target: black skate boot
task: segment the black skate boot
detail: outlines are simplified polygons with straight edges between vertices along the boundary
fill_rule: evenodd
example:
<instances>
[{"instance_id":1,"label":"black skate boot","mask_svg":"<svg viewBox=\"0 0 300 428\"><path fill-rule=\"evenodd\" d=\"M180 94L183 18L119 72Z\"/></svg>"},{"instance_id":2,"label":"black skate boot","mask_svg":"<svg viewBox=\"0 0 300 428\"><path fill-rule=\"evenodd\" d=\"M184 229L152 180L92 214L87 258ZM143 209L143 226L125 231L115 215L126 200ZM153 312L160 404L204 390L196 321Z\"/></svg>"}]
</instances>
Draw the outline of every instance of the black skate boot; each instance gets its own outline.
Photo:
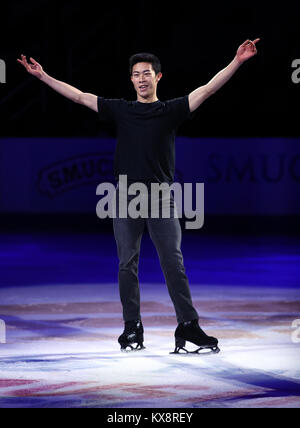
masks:
<instances>
[{"instance_id":1,"label":"black skate boot","mask_svg":"<svg viewBox=\"0 0 300 428\"><path fill-rule=\"evenodd\" d=\"M145 349L143 345L144 338L143 335L144 331L143 326L141 320L137 320L135 321L129 321L125 322L125 328L123 334L119 337L118 341L121 346L121 350L126 352L131 351L135 351ZM137 344L134 348L133 344Z\"/></svg>"},{"instance_id":2,"label":"black skate boot","mask_svg":"<svg viewBox=\"0 0 300 428\"><path fill-rule=\"evenodd\" d=\"M221 351L218 347L218 341L216 338L208 336L205 333L200 327L197 319L192 321L181 323L178 326L175 332L175 350L170 354L179 354L181 349L186 353L191 353L198 354L201 350L205 349L209 349L212 351L209 353L218 353ZM199 347L199 348L192 352L187 351L185 348L186 341L190 342L194 344Z\"/></svg>"}]
</instances>

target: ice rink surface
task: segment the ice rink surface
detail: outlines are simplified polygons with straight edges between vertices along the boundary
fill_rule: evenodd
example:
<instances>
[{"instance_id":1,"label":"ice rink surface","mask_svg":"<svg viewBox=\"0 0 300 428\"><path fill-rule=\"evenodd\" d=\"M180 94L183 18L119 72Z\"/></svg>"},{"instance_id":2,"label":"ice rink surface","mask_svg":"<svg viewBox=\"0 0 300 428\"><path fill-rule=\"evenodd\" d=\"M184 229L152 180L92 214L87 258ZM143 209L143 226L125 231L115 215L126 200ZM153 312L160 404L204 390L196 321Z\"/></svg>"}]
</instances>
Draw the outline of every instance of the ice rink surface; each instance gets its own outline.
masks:
<instances>
[{"instance_id":1,"label":"ice rink surface","mask_svg":"<svg viewBox=\"0 0 300 428\"><path fill-rule=\"evenodd\" d=\"M140 262L142 311L145 334L145 350L132 353L121 353L117 339L123 328L116 278L117 273L114 243L110 236L102 237L102 246L98 248L99 237L67 237L62 238L17 236L3 238L0 245L1 257L0 318L6 322L6 343L0 344L0 407L87 407L148 408L251 407L300 407L300 342L300 334L295 327L300 316L299 263L299 247L288 241L249 241L190 237L184 238L183 252L194 303L200 315L200 325L207 333L219 339L220 353L209 355L169 355L174 349L174 332L177 325L173 309L152 245L145 236Z\"/></svg>"}]
</instances>

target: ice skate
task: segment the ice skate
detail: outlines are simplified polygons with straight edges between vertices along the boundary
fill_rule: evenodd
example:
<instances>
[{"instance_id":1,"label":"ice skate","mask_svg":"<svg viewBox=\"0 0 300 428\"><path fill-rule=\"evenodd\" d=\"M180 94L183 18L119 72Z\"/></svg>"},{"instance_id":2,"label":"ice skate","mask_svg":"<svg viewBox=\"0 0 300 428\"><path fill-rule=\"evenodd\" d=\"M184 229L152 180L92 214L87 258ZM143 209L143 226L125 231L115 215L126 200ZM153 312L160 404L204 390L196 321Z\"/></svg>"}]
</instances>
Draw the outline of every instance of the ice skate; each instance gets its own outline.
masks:
<instances>
[{"instance_id":1,"label":"ice skate","mask_svg":"<svg viewBox=\"0 0 300 428\"><path fill-rule=\"evenodd\" d=\"M218 341L216 338L208 336L205 333L200 327L197 319L192 321L181 323L178 326L175 332L175 351L169 354L189 354L212 353L219 353ZM190 342L199 347L194 351L189 351L185 348L186 342ZM211 352L207 352L208 349Z\"/></svg>"},{"instance_id":2,"label":"ice skate","mask_svg":"<svg viewBox=\"0 0 300 428\"><path fill-rule=\"evenodd\" d=\"M135 321L129 321L125 322L125 327L124 331L120 337L119 337L118 341L121 346L121 351L126 352L136 351L146 349L143 345L144 338L143 335L144 331L142 323L139 319Z\"/></svg>"}]
</instances>

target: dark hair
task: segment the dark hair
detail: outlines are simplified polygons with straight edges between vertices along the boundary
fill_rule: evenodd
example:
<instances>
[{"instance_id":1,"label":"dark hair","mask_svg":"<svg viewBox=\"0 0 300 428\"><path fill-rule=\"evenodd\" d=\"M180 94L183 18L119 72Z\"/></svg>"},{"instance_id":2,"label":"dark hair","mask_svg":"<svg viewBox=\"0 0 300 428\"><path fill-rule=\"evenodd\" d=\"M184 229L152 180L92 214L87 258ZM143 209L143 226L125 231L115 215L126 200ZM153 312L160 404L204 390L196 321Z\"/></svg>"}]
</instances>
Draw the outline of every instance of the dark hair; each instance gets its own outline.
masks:
<instances>
[{"instance_id":1,"label":"dark hair","mask_svg":"<svg viewBox=\"0 0 300 428\"><path fill-rule=\"evenodd\" d=\"M161 64L159 60L154 54L148 53L137 53L139 54L132 55L129 60L129 67L130 75L132 74L132 70L134 65L138 63L143 62L151 63L154 71L155 71L155 75L162 71L161 70Z\"/></svg>"}]
</instances>

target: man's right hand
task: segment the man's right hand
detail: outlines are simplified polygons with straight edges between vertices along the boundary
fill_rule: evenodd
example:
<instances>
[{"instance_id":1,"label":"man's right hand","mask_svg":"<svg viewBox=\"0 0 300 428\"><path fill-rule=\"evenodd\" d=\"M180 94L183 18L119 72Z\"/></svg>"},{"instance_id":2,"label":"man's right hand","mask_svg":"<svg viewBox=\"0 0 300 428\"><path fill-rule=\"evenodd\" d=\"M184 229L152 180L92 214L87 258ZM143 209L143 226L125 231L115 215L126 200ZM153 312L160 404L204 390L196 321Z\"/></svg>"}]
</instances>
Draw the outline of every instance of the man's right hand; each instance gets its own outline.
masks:
<instances>
[{"instance_id":1,"label":"man's right hand","mask_svg":"<svg viewBox=\"0 0 300 428\"><path fill-rule=\"evenodd\" d=\"M58 80L50 76L45 72L40 64L32 58L30 58L31 63L27 62L26 56L21 55L21 59L16 60L23 65L27 71L27 72L36 77L60 94L64 96L72 101L84 105L98 113L98 97L95 95L87 93L84 93L76 88L68 84Z\"/></svg>"},{"instance_id":2,"label":"man's right hand","mask_svg":"<svg viewBox=\"0 0 300 428\"><path fill-rule=\"evenodd\" d=\"M40 80L43 76L44 72L42 66L32 58L30 58L31 64L27 62L26 56L22 55L21 54L21 59L17 59L17 61L23 65L27 71L27 72L36 77Z\"/></svg>"}]
</instances>

